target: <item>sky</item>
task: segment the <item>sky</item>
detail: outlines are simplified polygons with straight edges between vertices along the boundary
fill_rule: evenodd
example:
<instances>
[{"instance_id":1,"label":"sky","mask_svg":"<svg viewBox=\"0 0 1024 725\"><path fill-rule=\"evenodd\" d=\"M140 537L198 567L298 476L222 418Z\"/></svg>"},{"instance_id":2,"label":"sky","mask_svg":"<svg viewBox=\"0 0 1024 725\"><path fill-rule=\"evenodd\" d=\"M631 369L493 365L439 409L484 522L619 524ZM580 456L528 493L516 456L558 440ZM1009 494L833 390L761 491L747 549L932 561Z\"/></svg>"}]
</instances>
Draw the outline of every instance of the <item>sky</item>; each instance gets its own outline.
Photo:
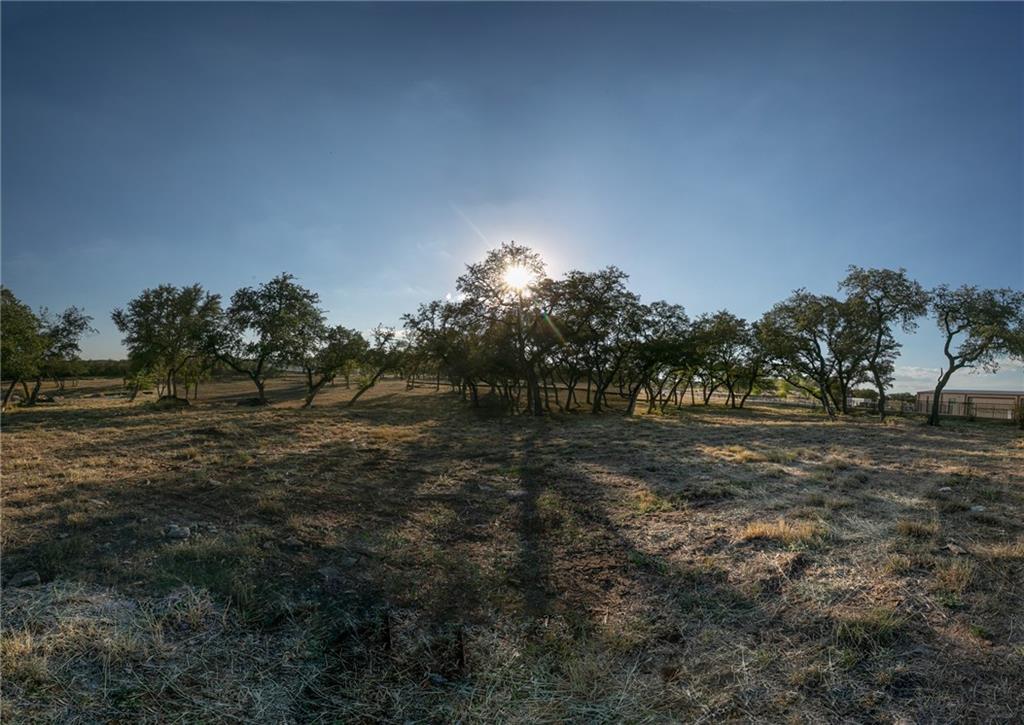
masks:
<instances>
[{"instance_id":1,"label":"sky","mask_svg":"<svg viewBox=\"0 0 1024 725\"><path fill-rule=\"evenodd\" d=\"M198 283L225 296L287 270L320 295L331 321L366 330L453 291L457 275L498 243L512 239L541 251L553 273L618 265L644 299L682 303L691 316L724 308L752 320L798 287L831 294L849 266L905 268L920 283L1024 288L1024 4L802 4L53 4L2 3L2 282L33 307L84 306L100 331L82 344L85 358L125 355L109 313L149 286ZM926 318L904 344L895 390L931 388L944 357L935 324ZM997 375L955 375L949 387L1024 389L1024 367L1010 362Z\"/></svg>"}]
</instances>

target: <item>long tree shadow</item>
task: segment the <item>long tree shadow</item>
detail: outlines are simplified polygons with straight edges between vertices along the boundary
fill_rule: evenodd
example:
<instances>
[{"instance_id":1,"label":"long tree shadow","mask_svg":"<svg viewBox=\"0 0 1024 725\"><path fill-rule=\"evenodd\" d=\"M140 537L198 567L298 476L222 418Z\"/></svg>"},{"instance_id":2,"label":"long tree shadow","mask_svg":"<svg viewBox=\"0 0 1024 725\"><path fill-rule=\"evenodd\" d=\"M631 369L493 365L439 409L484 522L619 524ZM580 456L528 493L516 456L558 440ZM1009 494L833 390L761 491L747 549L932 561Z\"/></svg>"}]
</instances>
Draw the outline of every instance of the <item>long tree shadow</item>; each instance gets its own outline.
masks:
<instances>
[{"instance_id":1,"label":"long tree shadow","mask_svg":"<svg viewBox=\"0 0 1024 725\"><path fill-rule=\"evenodd\" d=\"M515 569L517 579L522 589L526 615L535 618L541 617L548 612L547 578L549 573L549 554L542 545L543 533L543 521L538 512L538 499L545 484L543 477L544 470L542 464L536 460L535 451L536 440L543 433L539 428L544 424L539 422L523 433L519 445L519 464L521 489L514 492L520 507L518 528L519 536L518 556Z\"/></svg>"}]
</instances>

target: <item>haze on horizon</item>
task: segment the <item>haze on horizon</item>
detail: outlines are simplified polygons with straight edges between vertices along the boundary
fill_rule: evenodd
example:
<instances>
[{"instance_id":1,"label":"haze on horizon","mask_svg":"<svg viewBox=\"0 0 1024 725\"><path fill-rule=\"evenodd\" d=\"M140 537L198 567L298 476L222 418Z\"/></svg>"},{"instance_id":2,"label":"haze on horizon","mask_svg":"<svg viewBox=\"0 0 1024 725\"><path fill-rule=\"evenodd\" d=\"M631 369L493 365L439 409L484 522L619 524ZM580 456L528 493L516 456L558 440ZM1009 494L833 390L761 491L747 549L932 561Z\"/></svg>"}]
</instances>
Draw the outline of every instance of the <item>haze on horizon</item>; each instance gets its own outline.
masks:
<instances>
[{"instance_id":1,"label":"haze on horizon","mask_svg":"<svg viewBox=\"0 0 1024 725\"><path fill-rule=\"evenodd\" d=\"M752 320L796 287L833 294L848 265L903 268L922 283L1024 288L1024 8L1021 4L530 4L57 4L4 2L2 12L2 282L33 307L84 306L101 332L84 341L85 358L124 356L109 312L149 286L198 282L224 296L286 270L319 294L332 320L365 330L451 292L462 268L511 238L541 251L555 276L571 268L622 267L645 300L668 299L695 315L724 308ZM906 339L894 390L930 388L943 358L933 322L922 319L918 333ZM1007 364L998 375L956 374L951 388L1024 388L1024 367Z\"/></svg>"}]
</instances>

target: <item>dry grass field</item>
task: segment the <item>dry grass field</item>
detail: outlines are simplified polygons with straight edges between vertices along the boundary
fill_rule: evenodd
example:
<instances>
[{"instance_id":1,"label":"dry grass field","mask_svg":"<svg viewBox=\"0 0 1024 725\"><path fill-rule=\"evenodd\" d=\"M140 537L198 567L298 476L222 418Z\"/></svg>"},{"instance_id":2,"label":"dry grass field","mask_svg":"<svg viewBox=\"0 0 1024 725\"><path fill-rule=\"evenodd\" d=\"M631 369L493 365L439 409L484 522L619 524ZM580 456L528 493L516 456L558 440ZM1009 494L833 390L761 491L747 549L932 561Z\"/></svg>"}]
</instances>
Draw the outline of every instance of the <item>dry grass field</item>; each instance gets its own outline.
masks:
<instances>
[{"instance_id":1,"label":"dry grass field","mask_svg":"<svg viewBox=\"0 0 1024 725\"><path fill-rule=\"evenodd\" d=\"M1009 425L955 424L933 431L915 420L829 422L804 410L689 408L664 416L566 415L537 420L469 409L451 394L405 390L399 381L378 386L351 409L341 404L352 391L330 387L312 410L299 410L300 389L280 382L268 408L235 405L252 391L241 382L206 387L196 404L179 412L103 395L100 381L69 392L61 402L3 415L3 721L526 722L680 721L863 722L1021 722L1024 702L1024 438ZM41 584L13 587L9 579L27 569L39 572Z\"/></svg>"}]
</instances>

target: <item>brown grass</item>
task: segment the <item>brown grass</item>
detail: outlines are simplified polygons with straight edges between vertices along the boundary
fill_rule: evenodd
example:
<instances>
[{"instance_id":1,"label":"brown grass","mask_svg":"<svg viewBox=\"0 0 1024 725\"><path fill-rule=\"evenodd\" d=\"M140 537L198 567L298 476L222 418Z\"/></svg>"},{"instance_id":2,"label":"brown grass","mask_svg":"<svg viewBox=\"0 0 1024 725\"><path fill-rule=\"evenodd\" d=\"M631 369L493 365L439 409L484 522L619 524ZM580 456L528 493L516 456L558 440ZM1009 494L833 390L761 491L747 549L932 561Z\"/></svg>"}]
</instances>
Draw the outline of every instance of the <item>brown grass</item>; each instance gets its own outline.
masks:
<instances>
[{"instance_id":1,"label":"brown grass","mask_svg":"<svg viewBox=\"0 0 1024 725\"><path fill-rule=\"evenodd\" d=\"M386 382L350 409L342 404L352 392L337 384L305 412L294 379L274 380L268 408L236 406L251 387L231 380L203 387L200 401L184 410L155 410L147 401L83 395L117 391L113 384L89 380L58 405L12 411L3 417L3 574L38 570L42 585L4 591L0 665L3 721L212 722L216 721L563 722L767 721L774 722L1011 721L1024 707L1024 510L1024 449L1011 426L963 424L935 430L898 418L883 426L862 417L831 423L799 410L685 407L664 416L558 415L540 420L473 410L452 395ZM163 536L169 523L189 527L194 536L179 542Z\"/></svg>"},{"instance_id":2,"label":"brown grass","mask_svg":"<svg viewBox=\"0 0 1024 725\"><path fill-rule=\"evenodd\" d=\"M935 583L938 590L951 594L962 595L974 582L976 574L976 566L971 560L957 559L943 565L935 571Z\"/></svg>"},{"instance_id":3,"label":"brown grass","mask_svg":"<svg viewBox=\"0 0 1024 725\"><path fill-rule=\"evenodd\" d=\"M753 522L744 527L739 538L743 540L767 539L773 540L789 545L809 542L821 536L823 532L822 525L804 521L789 521L781 518L775 521L767 522Z\"/></svg>"},{"instance_id":4,"label":"brown grass","mask_svg":"<svg viewBox=\"0 0 1024 725\"><path fill-rule=\"evenodd\" d=\"M929 538L935 536L939 533L940 527L938 521L925 521L906 519L902 519L897 522L897 531L902 535L915 538Z\"/></svg>"}]
</instances>

